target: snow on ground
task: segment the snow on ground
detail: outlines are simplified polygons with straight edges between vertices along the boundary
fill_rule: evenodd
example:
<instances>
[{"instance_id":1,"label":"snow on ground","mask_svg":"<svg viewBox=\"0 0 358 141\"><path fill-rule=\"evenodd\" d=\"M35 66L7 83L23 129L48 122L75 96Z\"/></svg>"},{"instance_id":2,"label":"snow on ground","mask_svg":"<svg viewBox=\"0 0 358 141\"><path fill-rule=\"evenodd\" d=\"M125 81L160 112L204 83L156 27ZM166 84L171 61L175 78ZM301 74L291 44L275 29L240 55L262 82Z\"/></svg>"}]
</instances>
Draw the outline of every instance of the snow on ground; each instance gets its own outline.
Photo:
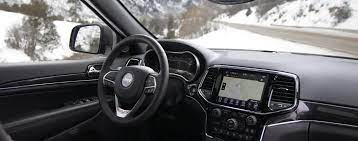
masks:
<instances>
[{"instance_id":1,"label":"snow on ground","mask_svg":"<svg viewBox=\"0 0 358 141\"><path fill-rule=\"evenodd\" d=\"M4 62L8 63L23 62L27 62L31 61L30 57L23 53L23 51L14 49L4 48L0 47L0 63Z\"/></svg>"},{"instance_id":2,"label":"snow on ground","mask_svg":"<svg viewBox=\"0 0 358 141\"><path fill-rule=\"evenodd\" d=\"M315 54L321 54L339 56L343 56L352 57L352 55L344 53L329 50L317 47L310 46L302 44L287 41L257 34L247 31L243 30L239 30L234 28L228 27L223 27L216 31L211 32L196 39L184 40L196 44L209 48L245 49L246 50L263 50L267 51L290 52L304 53Z\"/></svg>"},{"instance_id":3,"label":"snow on ground","mask_svg":"<svg viewBox=\"0 0 358 141\"><path fill-rule=\"evenodd\" d=\"M245 9L230 17L224 15L218 18L220 19L218 20L232 23L249 24L262 25L269 26L273 24L278 25L292 26L325 27L336 28L349 29L353 29L358 30L358 0L295 0L297 1L287 2L281 5L275 7L270 10L262 16L260 17L256 14L257 7L251 7L251 13L247 17L248 9ZM344 7L347 3L352 10L352 14L350 18L343 22L336 25L337 20L330 12L330 8L337 7Z\"/></svg>"},{"instance_id":4,"label":"snow on ground","mask_svg":"<svg viewBox=\"0 0 358 141\"><path fill-rule=\"evenodd\" d=\"M299 32L304 32L315 33L323 35L327 35L339 37L352 38L357 38L358 40L358 30L354 32L355 31L347 31L336 29L323 28L307 27L297 27L287 26L273 25L269 28L280 29L291 30Z\"/></svg>"}]
</instances>

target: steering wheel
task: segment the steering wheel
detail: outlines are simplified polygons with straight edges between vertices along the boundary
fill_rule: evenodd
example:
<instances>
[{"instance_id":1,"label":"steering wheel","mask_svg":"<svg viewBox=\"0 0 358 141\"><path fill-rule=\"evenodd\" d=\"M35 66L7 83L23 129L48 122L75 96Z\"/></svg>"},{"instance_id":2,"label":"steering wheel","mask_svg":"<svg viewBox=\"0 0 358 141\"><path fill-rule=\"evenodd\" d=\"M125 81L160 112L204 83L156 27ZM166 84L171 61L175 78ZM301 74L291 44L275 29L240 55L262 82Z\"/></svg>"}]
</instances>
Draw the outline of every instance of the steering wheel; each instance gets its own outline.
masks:
<instances>
[{"instance_id":1,"label":"steering wheel","mask_svg":"<svg viewBox=\"0 0 358 141\"><path fill-rule=\"evenodd\" d=\"M157 111L165 96L169 77L169 69L168 60L164 50L160 44L154 38L144 35L133 35L124 39L117 44L107 58L104 63L101 70L98 83L98 95L100 104L103 111L109 118L110 120L123 126L133 126L142 123L154 115L155 112ZM116 68L111 68L111 66L114 61L120 54L123 48L136 43L144 43L151 47L155 52L157 54L160 66L160 72L158 73L146 66L124 66ZM115 108L116 112L113 112L110 107L105 96L111 92L115 94ZM152 100L147 104L148 99Z\"/></svg>"},{"instance_id":2,"label":"steering wheel","mask_svg":"<svg viewBox=\"0 0 358 141\"><path fill-rule=\"evenodd\" d=\"M1 121L0 124L0 141L12 141L11 136L10 138L9 134L7 134L5 130L3 128L1 124Z\"/></svg>"}]
</instances>

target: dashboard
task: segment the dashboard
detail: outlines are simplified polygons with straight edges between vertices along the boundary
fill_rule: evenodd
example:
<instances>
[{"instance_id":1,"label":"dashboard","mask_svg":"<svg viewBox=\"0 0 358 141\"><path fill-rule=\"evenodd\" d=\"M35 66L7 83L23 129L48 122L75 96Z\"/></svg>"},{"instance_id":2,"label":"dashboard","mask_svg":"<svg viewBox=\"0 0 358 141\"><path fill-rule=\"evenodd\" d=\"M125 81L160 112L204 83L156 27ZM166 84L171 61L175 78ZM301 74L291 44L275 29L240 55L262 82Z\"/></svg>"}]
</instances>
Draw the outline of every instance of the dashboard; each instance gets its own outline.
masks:
<instances>
[{"instance_id":1,"label":"dashboard","mask_svg":"<svg viewBox=\"0 0 358 141\"><path fill-rule=\"evenodd\" d=\"M195 101L205 114L205 134L210 140L239 141L289 141L352 140L358 140L358 73L354 72L358 69L358 60L315 55L240 50L208 49L182 41L166 40L159 40L167 54L170 70L170 75L182 80L185 90L185 98ZM156 71L160 71L158 62L155 53L149 50L145 54L143 58L144 65L150 67ZM172 89L180 85L173 85Z\"/></svg>"}]
</instances>

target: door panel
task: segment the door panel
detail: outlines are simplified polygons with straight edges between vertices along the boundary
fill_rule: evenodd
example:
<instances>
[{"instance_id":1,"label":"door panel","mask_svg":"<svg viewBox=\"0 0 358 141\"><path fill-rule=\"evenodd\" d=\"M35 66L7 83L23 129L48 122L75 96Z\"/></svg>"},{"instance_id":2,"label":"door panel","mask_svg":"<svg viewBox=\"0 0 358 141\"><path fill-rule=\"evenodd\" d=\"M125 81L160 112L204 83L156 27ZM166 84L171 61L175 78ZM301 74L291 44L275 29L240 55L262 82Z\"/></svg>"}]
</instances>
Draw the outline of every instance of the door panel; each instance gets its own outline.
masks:
<instances>
[{"instance_id":1,"label":"door panel","mask_svg":"<svg viewBox=\"0 0 358 141\"><path fill-rule=\"evenodd\" d=\"M0 120L4 125L5 130L12 136L14 140L44 140L74 126L79 123L90 118L96 114L100 109L97 98L97 78L89 77L87 73L89 65L100 64L105 60L102 56L94 59L84 60L64 61L17 64L0 64Z\"/></svg>"},{"instance_id":2,"label":"door panel","mask_svg":"<svg viewBox=\"0 0 358 141\"><path fill-rule=\"evenodd\" d=\"M75 60L53 61L46 62L26 63L3 64L0 65L0 88L4 88L3 87L4 84L16 81L20 81L30 79L37 79L43 77L44 77L73 74L84 73L86 72L88 66L92 64L97 64L103 62L105 58L103 57L97 57L99 58L94 58L86 60Z\"/></svg>"}]
</instances>

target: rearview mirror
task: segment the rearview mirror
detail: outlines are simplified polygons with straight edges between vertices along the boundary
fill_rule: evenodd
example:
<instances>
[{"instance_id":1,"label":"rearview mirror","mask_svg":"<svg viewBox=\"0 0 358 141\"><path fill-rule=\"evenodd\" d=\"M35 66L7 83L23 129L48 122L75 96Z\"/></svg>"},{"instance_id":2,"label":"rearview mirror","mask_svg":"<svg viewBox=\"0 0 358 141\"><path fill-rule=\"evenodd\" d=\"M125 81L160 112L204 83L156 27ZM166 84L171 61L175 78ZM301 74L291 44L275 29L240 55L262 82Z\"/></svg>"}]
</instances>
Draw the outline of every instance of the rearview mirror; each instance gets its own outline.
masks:
<instances>
[{"instance_id":1,"label":"rearview mirror","mask_svg":"<svg viewBox=\"0 0 358 141\"><path fill-rule=\"evenodd\" d=\"M86 53L95 54L103 54L107 45L112 45L112 33L109 27L104 26L99 24L85 24L81 25L78 25L73 28L71 33L70 44L70 49L73 51Z\"/></svg>"},{"instance_id":2,"label":"rearview mirror","mask_svg":"<svg viewBox=\"0 0 358 141\"><path fill-rule=\"evenodd\" d=\"M214 3L226 5L232 5L239 4L248 3L253 1L255 0L208 0Z\"/></svg>"}]
</instances>

